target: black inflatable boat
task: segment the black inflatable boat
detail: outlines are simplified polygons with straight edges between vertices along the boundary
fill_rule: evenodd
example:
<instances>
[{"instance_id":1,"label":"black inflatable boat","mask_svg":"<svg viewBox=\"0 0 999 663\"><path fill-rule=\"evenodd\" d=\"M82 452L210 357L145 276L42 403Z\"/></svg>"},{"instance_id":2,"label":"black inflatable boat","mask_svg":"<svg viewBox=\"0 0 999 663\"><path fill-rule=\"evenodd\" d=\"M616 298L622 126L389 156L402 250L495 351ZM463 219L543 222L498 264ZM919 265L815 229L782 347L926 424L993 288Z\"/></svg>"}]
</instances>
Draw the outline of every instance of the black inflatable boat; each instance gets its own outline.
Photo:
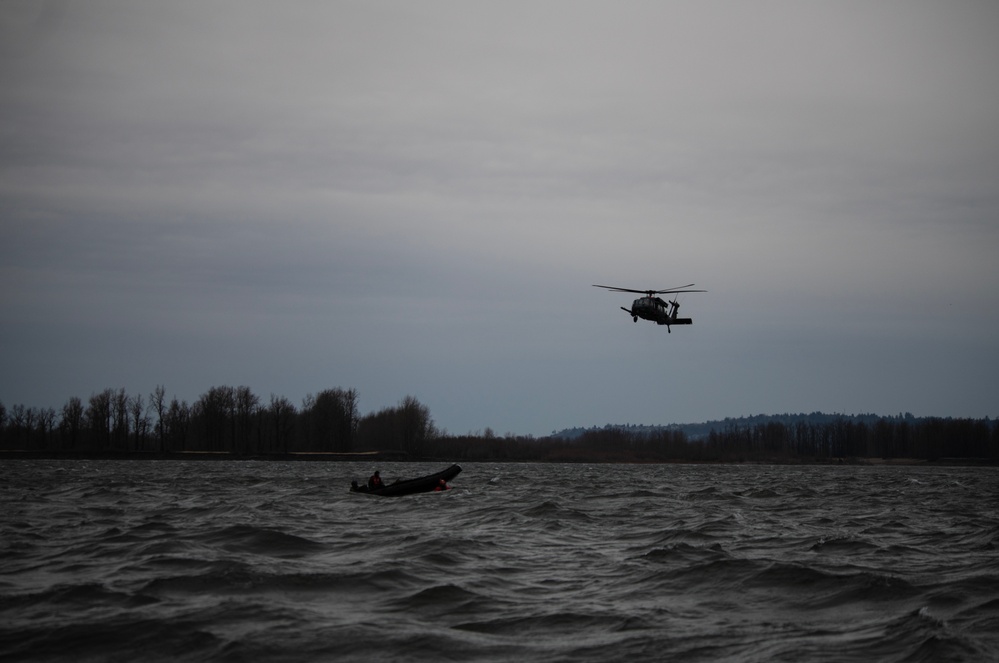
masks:
<instances>
[{"instance_id":1,"label":"black inflatable boat","mask_svg":"<svg viewBox=\"0 0 999 663\"><path fill-rule=\"evenodd\" d=\"M447 482L461 472L460 465L454 464L448 468L435 474L417 478L401 480L388 484L376 489L370 489L364 485L358 485L356 481L351 483L350 491L355 492L383 496L400 496L418 493L434 491L442 479Z\"/></svg>"}]
</instances>

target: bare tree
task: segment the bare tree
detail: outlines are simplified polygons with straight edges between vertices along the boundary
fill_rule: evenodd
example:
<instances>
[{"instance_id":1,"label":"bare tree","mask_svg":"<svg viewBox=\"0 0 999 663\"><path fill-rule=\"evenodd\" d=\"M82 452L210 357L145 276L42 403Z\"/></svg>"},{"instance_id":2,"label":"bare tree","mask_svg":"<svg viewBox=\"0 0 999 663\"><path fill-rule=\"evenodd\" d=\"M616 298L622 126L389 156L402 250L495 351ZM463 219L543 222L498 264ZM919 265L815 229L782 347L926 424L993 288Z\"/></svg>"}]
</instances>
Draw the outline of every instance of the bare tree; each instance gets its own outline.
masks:
<instances>
[{"instance_id":1,"label":"bare tree","mask_svg":"<svg viewBox=\"0 0 999 663\"><path fill-rule=\"evenodd\" d=\"M124 451L127 447L129 432L129 398L124 388L120 388L117 392L111 391L111 410L113 423L112 434L112 441L115 449Z\"/></svg>"},{"instance_id":2,"label":"bare tree","mask_svg":"<svg viewBox=\"0 0 999 663\"><path fill-rule=\"evenodd\" d=\"M429 408L419 402L415 397L408 396L403 399L398 409L399 428L403 449L412 454L418 454L422 452L426 443L437 435L431 418Z\"/></svg>"},{"instance_id":3,"label":"bare tree","mask_svg":"<svg viewBox=\"0 0 999 663\"><path fill-rule=\"evenodd\" d=\"M128 409L131 419L134 444L133 445L133 451L137 451L142 447L148 431L149 422L146 405L141 394L137 394L128 400Z\"/></svg>"},{"instance_id":4,"label":"bare tree","mask_svg":"<svg viewBox=\"0 0 999 663\"><path fill-rule=\"evenodd\" d=\"M52 432L55 430L56 414L54 408L44 408L37 411L36 424L36 434L38 441L38 447L44 449L49 448L52 436Z\"/></svg>"},{"instance_id":5,"label":"bare tree","mask_svg":"<svg viewBox=\"0 0 999 663\"><path fill-rule=\"evenodd\" d=\"M357 426L357 392L352 389L335 388L322 391L314 397L310 395L306 402L312 405L305 412L309 424L308 429L312 448L325 451L346 452L352 449L354 436Z\"/></svg>"},{"instance_id":6,"label":"bare tree","mask_svg":"<svg viewBox=\"0 0 999 663\"><path fill-rule=\"evenodd\" d=\"M165 436L164 429L167 406L165 396L165 387L162 385L158 385L150 395L150 406L156 415L156 428L158 447L161 453L165 451Z\"/></svg>"},{"instance_id":7,"label":"bare tree","mask_svg":"<svg viewBox=\"0 0 999 663\"><path fill-rule=\"evenodd\" d=\"M249 387L241 386L234 390L233 397L234 440L234 450L238 453L251 453L250 444L252 437L254 419L259 407L259 398L253 394Z\"/></svg>"},{"instance_id":8,"label":"bare tree","mask_svg":"<svg viewBox=\"0 0 999 663\"><path fill-rule=\"evenodd\" d=\"M11 442L16 446L13 448L23 448L25 432L27 412L23 404L14 404L11 409L10 420Z\"/></svg>"},{"instance_id":9,"label":"bare tree","mask_svg":"<svg viewBox=\"0 0 999 663\"><path fill-rule=\"evenodd\" d=\"M384 409L376 413L363 417L359 422L357 436L360 447L366 449L400 449L415 455L422 454L428 442L436 438L438 434L430 415L429 409L412 396L407 396L397 407Z\"/></svg>"},{"instance_id":10,"label":"bare tree","mask_svg":"<svg viewBox=\"0 0 999 663\"><path fill-rule=\"evenodd\" d=\"M84 408L81 400L77 397L71 397L67 403L63 406L60 424L60 428L70 450L76 450L78 443L79 443L84 421Z\"/></svg>"},{"instance_id":11,"label":"bare tree","mask_svg":"<svg viewBox=\"0 0 999 663\"><path fill-rule=\"evenodd\" d=\"M166 414L165 437L169 440L168 445L171 450L186 450L190 428L191 410L186 401L178 402L175 397L171 402Z\"/></svg>"},{"instance_id":12,"label":"bare tree","mask_svg":"<svg viewBox=\"0 0 999 663\"><path fill-rule=\"evenodd\" d=\"M107 389L101 392L91 395L85 415L85 425L87 430L91 448L102 450L110 448L112 419L111 408L111 401L114 391Z\"/></svg>"},{"instance_id":13,"label":"bare tree","mask_svg":"<svg viewBox=\"0 0 999 663\"><path fill-rule=\"evenodd\" d=\"M208 449L214 451L226 451L231 450L235 431L235 423L234 412L235 406L234 389L229 386L211 387L192 407L192 419L200 423Z\"/></svg>"},{"instance_id":14,"label":"bare tree","mask_svg":"<svg viewBox=\"0 0 999 663\"><path fill-rule=\"evenodd\" d=\"M289 439L293 429L296 412L294 405L285 397L278 397L272 394L270 398L270 405L267 412L273 431L273 444L270 450L280 453L289 453Z\"/></svg>"}]
</instances>

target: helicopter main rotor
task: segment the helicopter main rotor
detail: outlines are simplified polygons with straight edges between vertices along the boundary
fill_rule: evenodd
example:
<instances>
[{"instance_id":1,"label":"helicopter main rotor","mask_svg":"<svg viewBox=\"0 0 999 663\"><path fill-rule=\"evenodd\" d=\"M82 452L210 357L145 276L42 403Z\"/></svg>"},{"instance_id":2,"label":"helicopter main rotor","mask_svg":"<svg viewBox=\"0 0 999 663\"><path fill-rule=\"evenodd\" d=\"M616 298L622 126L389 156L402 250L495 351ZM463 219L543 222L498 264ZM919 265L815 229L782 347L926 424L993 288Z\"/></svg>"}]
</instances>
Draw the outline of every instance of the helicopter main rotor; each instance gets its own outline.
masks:
<instances>
[{"instance_id":1,"label":"helicopter main rotor","mask_svg":"<svg viewBox=\"0 0 999 663\"><path fill-rule=\"evenodd\" d=\"M642 290L622 288L618 287L594 284L594 287L599 287L618 292L627 292L640 294L644 294L650 298L660 294L668 294L694 292L707 292L706 290L690 289L694 284L690 284L673 288L658 290Z\"/></svg>"}]
</instances>

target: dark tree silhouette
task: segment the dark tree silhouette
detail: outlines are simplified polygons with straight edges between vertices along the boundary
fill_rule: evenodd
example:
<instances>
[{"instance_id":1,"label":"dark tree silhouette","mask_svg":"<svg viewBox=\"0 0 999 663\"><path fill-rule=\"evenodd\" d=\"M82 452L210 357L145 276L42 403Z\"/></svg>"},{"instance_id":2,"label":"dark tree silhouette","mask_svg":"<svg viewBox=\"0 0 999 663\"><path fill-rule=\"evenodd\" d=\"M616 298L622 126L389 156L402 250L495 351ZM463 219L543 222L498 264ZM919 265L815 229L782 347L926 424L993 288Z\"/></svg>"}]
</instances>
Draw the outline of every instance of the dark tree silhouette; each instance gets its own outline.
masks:
<instances>
[{"instance_id":1,"label":"dark tree silhouette","mask_svg":"<svg viewBox=\"0 0 999 663\"><path fill-rule=\"evenodd\" d=\"M166 396L166 391L164 385L158 385L150 395L150 407L155 414L156 418L156 427L157 445L158 449L161 453L166 450L165 445L166 440L165 429L165 420L167 411Z\"/></svg>"}]
</instances>

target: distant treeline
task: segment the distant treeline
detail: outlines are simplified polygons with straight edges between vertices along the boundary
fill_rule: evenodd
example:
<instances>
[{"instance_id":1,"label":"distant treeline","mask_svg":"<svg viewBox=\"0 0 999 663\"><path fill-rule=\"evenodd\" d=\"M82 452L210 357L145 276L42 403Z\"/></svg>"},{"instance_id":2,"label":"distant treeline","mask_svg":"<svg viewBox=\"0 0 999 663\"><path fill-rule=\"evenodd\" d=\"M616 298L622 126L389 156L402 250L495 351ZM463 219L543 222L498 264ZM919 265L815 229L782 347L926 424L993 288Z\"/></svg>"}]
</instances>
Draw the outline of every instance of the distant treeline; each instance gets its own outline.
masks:
<instances>
[{"instance_id":1,"label":"distant treeline","mask_svg":"<svg viewBox=\"0 0 999 663\"><path fill-rule=\"evenodd\" d=\"M569 429L552 434L552 439L562 439L580 446L607 451L614 448L630 448L636 454L651 458L722 462L827 460L857 458L938 460L943 459L974 459L995 462L999 461L999 425L990 419L915 417L910 414L896 416L826 414L817 413L796 415L765 415L707 423L658 427L642 426L607 426L601 429Z\"/></svg>"},{"instance_id":2,"label":"distant treeline","mask_svg":"<svg viewBox=\"0 0 999 663\"><path fill-rule=\"evenodd\" d=\"M60 411L14 406L8 409L0 402L0 449L59 452L125 453L130 452L223 452L241 456L277 455L298 452L347 452L388 449L419 455L428 441L438 436L427 408L412 397L406 397L398 405L362 417L357 410L358 393L353 389L328 389L306 397L298 408L285 397L272 396L264 402L247 387L213 386L193 403L166 398L165 388L159 385L147 398L140 394L130 395L123 389L108 389L91 395L86 404L78 397L70 398Z\"/></svg>"},{"instance_id":3,"label":"distant treeline","mask_svg":"<svg viewBox=\"0 0 999 663\"><path fill-rule=\"evenodd\" d=\"M609 425L604 428L618 428L634 434L654 434L664 430L682 430L690 440L700 440L708 437L712 430L717 431L735 429L747 429L776 422L789 426L797 425L803 422L813 426L822 426L836 424L848 421L857 424L873 425L882 419L905 421L911 424L924 422L928 418L919 418L908 412L892 417L887 417L871 413L845 415L834 413L813 412L807 413L762 414L695 423L660 425ZM596 429L595 427L589 429L577 427L552 432L552 436L572 439Z\"/></svg>"},{"instance_id":4,"label":"distant treeline","mask_svg":"<svg viewBox=\"0 0 999 663\"><path fill-rule=\"evenodd\" d=\"M277 457L292 453L350 453L382 451L416 459L620 462L745 462L749 461L808 462L855 458L974 459L999 463L999 426L989 419L916 418L909 414L895 416L826 414L766 415L698 424L659 426L607 426L600 428L563 430L546 437L496 435L491 431L456 436L437 430L428 408L409 395L398 404L367 415L358 414L356 389L331 388L306 397L299 407L273 394L265 403L247 387L212 387L191 404L166 397L165 387L159 386L149 396L127 394L124 389L106 389L90 396L86 403L74 396L59 411L14 405L9 410L0 402L0 450L60 454L171 454L185 452L223 453L239 457Z\"/></svg>"}]
</instances>

